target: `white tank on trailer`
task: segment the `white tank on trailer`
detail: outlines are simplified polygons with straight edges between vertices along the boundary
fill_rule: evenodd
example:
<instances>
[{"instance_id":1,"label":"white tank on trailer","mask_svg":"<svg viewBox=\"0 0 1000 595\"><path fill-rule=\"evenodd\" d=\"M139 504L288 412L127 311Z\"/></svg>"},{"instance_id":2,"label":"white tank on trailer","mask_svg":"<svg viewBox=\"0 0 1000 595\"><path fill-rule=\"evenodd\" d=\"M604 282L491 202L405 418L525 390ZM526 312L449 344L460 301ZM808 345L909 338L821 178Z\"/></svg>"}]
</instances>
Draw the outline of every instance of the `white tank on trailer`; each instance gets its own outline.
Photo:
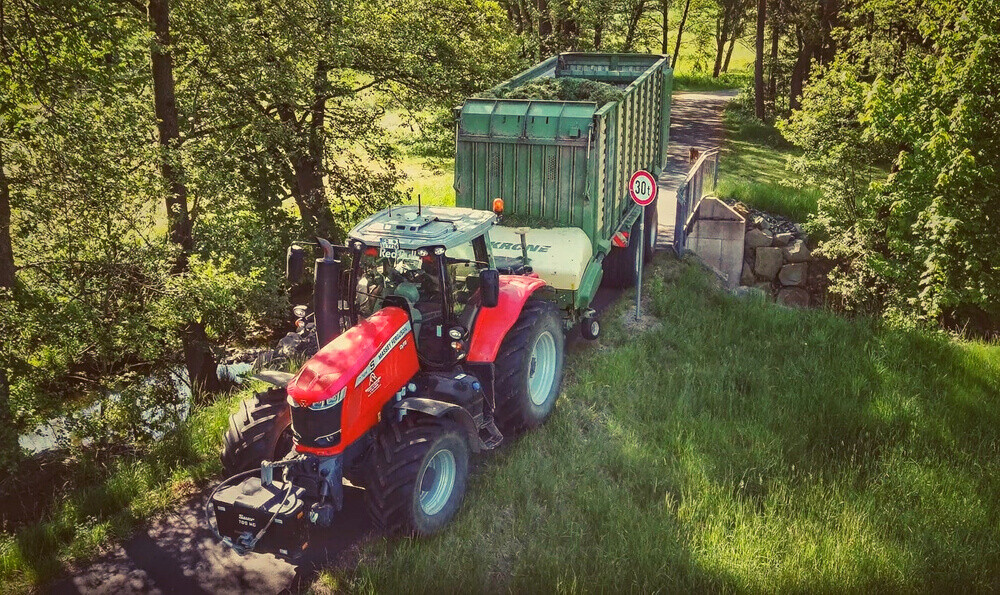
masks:
<instances>
[{"instance_id":1,"label":"white tank on trailer","mask_svg":"<svg viewBox=\"0 0 1000 595\"><path fill-rule=\"evenodd\" d=\"M579 290L586 269L593 256L593 248L589 238L581 228L575 227L565 228L528 228L525 237L527 245L528 263L536 274L555 289L570 290ZM489 238L494 256L507 257L522 257L521 239L518 230L523 228L515 228L496 226L489 230Z\"/></svg>"}]
</instances>

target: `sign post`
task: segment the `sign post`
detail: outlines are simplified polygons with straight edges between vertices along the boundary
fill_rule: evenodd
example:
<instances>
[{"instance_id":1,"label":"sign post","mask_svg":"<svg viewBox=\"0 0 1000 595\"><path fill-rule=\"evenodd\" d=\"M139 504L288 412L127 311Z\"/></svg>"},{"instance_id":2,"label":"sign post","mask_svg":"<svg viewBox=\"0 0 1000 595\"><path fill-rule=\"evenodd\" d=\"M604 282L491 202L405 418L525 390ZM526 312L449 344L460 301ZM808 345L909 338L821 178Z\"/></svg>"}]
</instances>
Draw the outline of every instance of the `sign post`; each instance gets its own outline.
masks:
<instances>
[{"instance_id":1,"label":"sign post","mask_svg":"<svg viewBox=\"0 0 1000 595\"><path fill-rule=\"evenodd\" d=\"M645 208L655 200L657 192L657 186L655 178L648 172L643 170L638 170L632 174L629 183L629 193L633 201L641 207L639 231L638 238L629 238L629 242L639 241L635 262L637 278L636 295L636 309L635 314L636 320L640 319L642 279L642 268L645 252L646 233L645 228ZM652 221L650 225L658 225L658 221Z\"/></svg>"}]
</instances>

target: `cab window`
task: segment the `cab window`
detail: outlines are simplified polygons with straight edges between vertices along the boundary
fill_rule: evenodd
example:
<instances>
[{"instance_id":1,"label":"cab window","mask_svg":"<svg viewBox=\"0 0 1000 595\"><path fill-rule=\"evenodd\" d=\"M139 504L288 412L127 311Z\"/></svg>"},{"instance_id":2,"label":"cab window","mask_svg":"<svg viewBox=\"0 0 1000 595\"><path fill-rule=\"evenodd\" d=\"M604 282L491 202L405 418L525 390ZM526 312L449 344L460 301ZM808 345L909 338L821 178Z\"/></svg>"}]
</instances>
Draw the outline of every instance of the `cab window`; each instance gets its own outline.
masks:
<instances>
[{"instance_id":1,"label":"cab window","mask_svg":"<svg viewBox=\"0 0 1000 595\"><path fill-rule=\"evenodd\" d=\"M489 267L487 250L484 238L480 237L470 242L449 249L446 254L446 269L449 279L449 289L454 315L467 327L471 321L466 319L471 317L479 300L479 284L480 272Z\"/></svg>"}]
</instances>

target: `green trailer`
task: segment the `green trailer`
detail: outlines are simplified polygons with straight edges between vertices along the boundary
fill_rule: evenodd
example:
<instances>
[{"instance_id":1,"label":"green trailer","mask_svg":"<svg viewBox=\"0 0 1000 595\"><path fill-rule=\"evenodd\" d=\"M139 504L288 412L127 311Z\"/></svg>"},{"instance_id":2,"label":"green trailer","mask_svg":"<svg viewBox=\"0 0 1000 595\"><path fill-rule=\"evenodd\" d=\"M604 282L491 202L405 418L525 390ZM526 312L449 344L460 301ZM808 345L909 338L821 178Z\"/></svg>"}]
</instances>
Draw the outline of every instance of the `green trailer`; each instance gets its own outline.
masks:
<instances>
[{"instance_id":1,"label":"green trailer","mask_svg":"<svg viewBox=\"0 0 1000 595\"><path fill-rule=\"evenodd\" d=\"M503 201L502 225L489 232L494 254L499 257L527 257L528 265L549 283L554 298L573 322L590 312L588 307L600 284L622 287L633 286L640 263L656 248L656 204L646 207L648 235L637 242L641 208L630 200L627 185L632 172L643 169L658 177L667 160L672 76L668 56L643 54L564 53L544 61L490 90L489 95L500 96L535 79L569 77L611 84L622 91L621 100L604 103L523 99L470 98L458 109L457 142L454 185L457 206L492 210L498 197Z\"/></svg>"}]
</instances>

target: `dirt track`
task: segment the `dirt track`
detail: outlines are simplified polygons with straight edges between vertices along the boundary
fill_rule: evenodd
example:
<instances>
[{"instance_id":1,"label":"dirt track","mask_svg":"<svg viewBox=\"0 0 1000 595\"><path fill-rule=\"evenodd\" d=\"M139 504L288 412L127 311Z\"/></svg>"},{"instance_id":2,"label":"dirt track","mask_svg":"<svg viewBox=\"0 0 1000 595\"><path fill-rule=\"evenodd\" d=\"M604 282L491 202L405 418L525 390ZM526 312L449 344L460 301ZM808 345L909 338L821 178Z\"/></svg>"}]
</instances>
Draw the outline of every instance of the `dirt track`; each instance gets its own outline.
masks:
<instances>
[{"instance_id":1,"label":"dirt track","mask_svg":"<svg viewBox=\"0 0 1000 595\"><path fill-rule=\"evenodd\" d=\"M265 593L298 592L309 586L319 568L353 563L355 549L371 531L362 500L363 492L355 488L346 488L344 509L338 516L338 530L327 539L312 544L308 558L297 567L271 556L259 555L239 556L218 542L204 523L204 494L188 500L174 511L152 523L126 543L113 548L103 557L54 585L50 592L62 594L133 593ZM735 92L708 92L674 94L671 118L671 150L667 168L660 177L659 202L659 241L664 250L672 236L674 212L669 206L677 186L687 172L689 148L706 149L719 146L723 135L721 112ZM600 290L593 305L600 312L621 295L619 291ZM573 349L586 348L586 342L573 340Z\"/></svg>"}]
</instances>

